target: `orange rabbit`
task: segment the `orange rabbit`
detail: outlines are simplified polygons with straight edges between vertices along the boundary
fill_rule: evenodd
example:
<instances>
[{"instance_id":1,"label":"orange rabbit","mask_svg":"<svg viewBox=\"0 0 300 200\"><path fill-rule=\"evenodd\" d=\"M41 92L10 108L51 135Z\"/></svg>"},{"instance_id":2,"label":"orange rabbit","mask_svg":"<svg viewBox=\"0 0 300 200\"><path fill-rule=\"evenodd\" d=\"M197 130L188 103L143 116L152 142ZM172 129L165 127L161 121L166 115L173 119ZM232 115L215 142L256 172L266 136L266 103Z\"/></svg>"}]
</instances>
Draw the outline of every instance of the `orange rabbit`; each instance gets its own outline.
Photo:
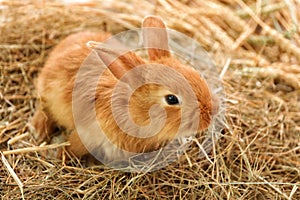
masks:
<instances>
[{"instance_id":1,"label":"orange rabbit","mask_svg":"<svg viewBox=\"0 0 300 200\"><path fill-rule=\"evenodd\" d=\"M102 44L88 41L102 42L111 37L110 33L97 33L83 32L71 35L62 41L51 53L38 79L37 90L41 100L39 108L32 119L32 123L36 130L37 138L43 140L51 135L53 128L58 125L72 131L69 137L70 145L67 150L80 157L94 151L102 151L106 157L114 159L114 146L129 152L147 152L159 149L173 139L178 137L195 135L206 129L210 123L213 115L219 105L212 100L212 96L206 83L192 67L183 64L177 59L171 56L168 46L168 37L165 24L159 17L149 16L144 19L142 26L144 45L147 49L149 58L148 62L130 51L118 57L115 61L111 62L111 57L119 53L119 46L111 47L100 46ZM72 108L73 92L77 74L83 62L91 52L102 61L103 65L107 67L100 76L92 71L99 67L93 66L83 74L84 80L88 82L97 81L96 90L82 89L80 94L83 100L77 104L79 110L82 115L81 123L87 127L93 123L97 123L108 139L97 136L95 131L87 131L79 135L74 122L74 113ZM96 115L96 122L90 119L88 106L83 105L87 103L95 107ZM188 93L183 81L177 81L180 77L185 79L191 89ZM171 83L170 87L150 81L154 79L164 83ZM116 92L114 90L120 82L126 87ZM134 70L130 79L126 78L126 74ZM161 29L159 31L151 31L151 28ZM138 82L144 83L137 87ZM149 134L153 131L157 134ZM135 131L135 135L130 133Z\"/></svg>"}]
</instances>

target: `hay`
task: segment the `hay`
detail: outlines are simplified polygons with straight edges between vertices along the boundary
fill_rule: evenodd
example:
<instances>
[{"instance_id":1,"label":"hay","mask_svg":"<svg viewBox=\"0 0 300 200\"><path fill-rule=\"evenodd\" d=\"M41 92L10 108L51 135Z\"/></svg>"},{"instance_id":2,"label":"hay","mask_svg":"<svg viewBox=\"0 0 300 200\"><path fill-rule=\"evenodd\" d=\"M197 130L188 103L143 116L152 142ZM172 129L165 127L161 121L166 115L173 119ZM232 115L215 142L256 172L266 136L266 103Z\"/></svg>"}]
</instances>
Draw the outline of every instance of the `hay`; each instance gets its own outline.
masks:
<instances>
[{"instance_id":1,"label":"hay","mask_svg":"<svg viewBox=\"0 0 300 200\"><path fill-rule=\"evenodd\" d=\"M300 46L300 30L298 26L300 18L300 1L287 0L237 1L219 0L203 1L199 0L181 1L140 1L136 0L120 1L110 1L65 5L58 2L38 1L5 1L0 3L0 121L0 148L1 152L0 169L0 195L2 199L81 199L252 199L300 199ZM214 59L222 76L226 93L226 113L227 123L222 135L210 157L211 162L204 158L200 160L197 155L199 151L196 144L178 161L158 171L144 174L126 173L110 169L104 166L87 167L84 160L58 160L54 157L45 158L43 152L60 146L38 146L32 135L32 130L28 123L35 110L36 95L33 83L50 50L66 35L83 30L104 30L115 33L132 28L139 27L142 19L147 14L162 15L170 28L180 31L198 40Z\"/></svg>"}]
</instances>

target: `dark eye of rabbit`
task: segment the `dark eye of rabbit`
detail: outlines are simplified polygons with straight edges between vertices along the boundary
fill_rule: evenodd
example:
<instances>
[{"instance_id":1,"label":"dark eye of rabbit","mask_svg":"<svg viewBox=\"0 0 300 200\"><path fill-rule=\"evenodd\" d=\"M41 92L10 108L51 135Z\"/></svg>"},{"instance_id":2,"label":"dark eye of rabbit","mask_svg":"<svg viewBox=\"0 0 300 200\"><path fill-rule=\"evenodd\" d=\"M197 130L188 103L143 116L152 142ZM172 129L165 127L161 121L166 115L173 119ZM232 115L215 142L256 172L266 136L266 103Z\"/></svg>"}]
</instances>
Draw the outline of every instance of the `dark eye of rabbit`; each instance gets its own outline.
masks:
<instances>
[{"instance_id":1,"label":"dark eye of rabbit","mask_svg":"<svg viewBox=\"0 0 300 200\"><path fill-rule=\"evenodd\" d=\"M166 95L165 98L166 102L170 105L178 105L179 103L179 102L178 98L174 95L170 94L172 95Z\"/></svg>"}]
</instances>

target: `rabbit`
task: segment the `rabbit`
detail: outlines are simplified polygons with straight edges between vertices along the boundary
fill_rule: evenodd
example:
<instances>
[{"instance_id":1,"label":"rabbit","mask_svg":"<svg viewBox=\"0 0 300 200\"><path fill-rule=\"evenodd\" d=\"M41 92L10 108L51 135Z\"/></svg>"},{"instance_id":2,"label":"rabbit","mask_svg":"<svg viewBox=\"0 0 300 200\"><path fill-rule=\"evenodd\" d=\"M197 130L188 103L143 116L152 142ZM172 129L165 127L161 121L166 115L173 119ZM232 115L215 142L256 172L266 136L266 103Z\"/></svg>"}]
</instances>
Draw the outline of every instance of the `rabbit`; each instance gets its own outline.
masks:
<instances>
[{"instance_id":1,"label":"rabbit","mask_svg":"<svg viewBox=\"0 0 300 200\"><path fill-rule=\"evenodd\" d=\"M198 134L207 129L218 109L218 104L204 79L192 67L182 63L171 55L168 45L168 35L166 25L160 17L154 16L146 16L142 22L143 42L148 54L148 62L132 51L125 52L114 61L110 62L112 56L120 53L118 44L109 47L101 46L103 42L111 37L110 33L102 32L98 33L88 32L80 32L69 36L58 44L50 54L38 78L37 85L37 91L40 98L40 104L31 121L38 141L42 141L50 137L56 126L61 126L72 132L67 139L71 143L65 150L77 157L81 157L90 154L90 150L101 151L108 158L114 159L115 154L112 146L116 146L126 151L139 153L144 152L149 152L159 149L175 138L183 136L190 136ZM76 127L72 105L72 95L77 74L82 63L93 51L106 67L100 78L92 71L99 66L93 67L83 75L85 81L98 80L97 87L92 95L93 90L82 89L82 100L93 104L96 112L96 123L103 131L109 142L103 138L95 136L96 133L89 131L79 134ZM148 135L149 129L144 127L157 127L163 117L164 119L164 126L156 130L156 134L145 137L129 134L131 128L125 130L119 126L126 126L130 120L135 124L135 130L143 135L143 129ZM186 90L176 78L177 75L184 78L190 86L195 96L196 104L192 105L189 98L183 95ZM83 125L90 123L87 116L90 111L79 101L79 111L81 108ZM146 81L154 78L160 81L166 81L172 83L172 88ZM113 92L120 81L127 89L122 90L118 93ZM133 78L126 81L125 75L132 70L138 70L137 74L133 74ZM113 114L113 98L122 105L114 111L118 114ZM122 124L117 123L114 115L121 115ZM134 88L141 79L146 83ZM153 65L152 69L140 67L145 65ZM150 112L155 106L160 107L154 112ZM151 28L156 28L161 31L151 31ZM173 73L175 77L168 75ZM128 93L132 96L127 97Z\"/></svg>"}]
</instances>

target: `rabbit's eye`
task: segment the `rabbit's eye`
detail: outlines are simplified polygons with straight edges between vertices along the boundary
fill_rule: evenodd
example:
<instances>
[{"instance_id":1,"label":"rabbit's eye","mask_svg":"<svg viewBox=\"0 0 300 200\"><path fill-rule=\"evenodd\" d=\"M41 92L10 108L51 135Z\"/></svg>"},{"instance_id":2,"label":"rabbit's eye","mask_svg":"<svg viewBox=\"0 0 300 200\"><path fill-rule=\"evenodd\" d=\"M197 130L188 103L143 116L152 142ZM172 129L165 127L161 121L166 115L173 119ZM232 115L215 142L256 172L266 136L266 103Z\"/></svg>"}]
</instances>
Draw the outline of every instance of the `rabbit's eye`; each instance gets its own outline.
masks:
<instances>
[{"instance_id":1,"label":"rabbit's eye","mask_svg":"<svg viewBox=\"0 0 300 200\"><path fill-rule=\"evenodd\" d=\"M166 95L165 98L166 102L170 105L178 105L179 103L179 102L178 98L174 95L170 94L172 95Z\"/></svg>"}]
</instances>

